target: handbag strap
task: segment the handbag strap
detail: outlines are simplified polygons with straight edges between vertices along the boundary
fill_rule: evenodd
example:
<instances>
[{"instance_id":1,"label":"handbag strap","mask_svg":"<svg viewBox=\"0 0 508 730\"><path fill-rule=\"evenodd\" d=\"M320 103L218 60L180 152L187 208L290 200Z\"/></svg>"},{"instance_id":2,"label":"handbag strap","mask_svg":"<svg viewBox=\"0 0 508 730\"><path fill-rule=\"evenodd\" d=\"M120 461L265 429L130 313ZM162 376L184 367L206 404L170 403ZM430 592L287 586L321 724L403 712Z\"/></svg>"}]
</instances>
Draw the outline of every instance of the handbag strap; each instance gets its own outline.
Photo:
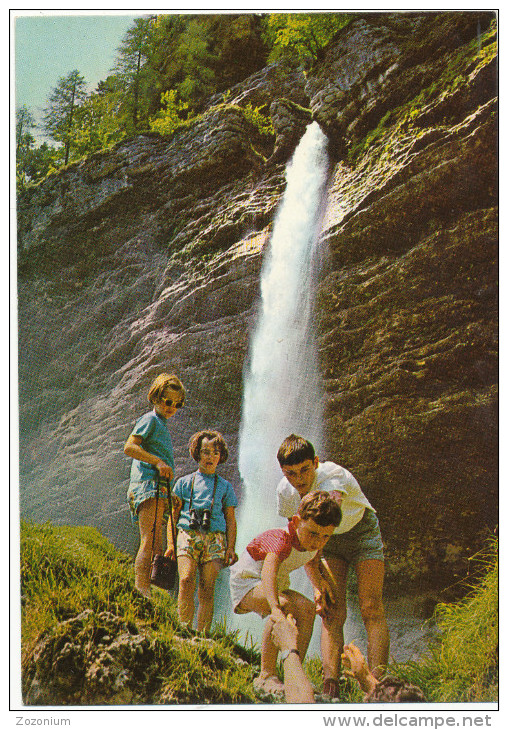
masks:
<instances>
[{"instance_id":1,"label":"handbag strap","mask_svg":"<svg viewBox=\"0 0 508 730\"><path fill-rule=\"evenodd\" d=\"M156 526L157 520L157 515L159 496L159 482L160 476L158 473L156 483L156 502L154 520L152 531L152 547L151 552L153 557L154 553L155 535Z\"/></svg>"},{"instance_id":2,"label":"handbag strap","mask_svg":"<svg viewBox=\"0 0 508 730\"><path fill-rule=\"evenodd\" d=\"M155 534L157 519L158 504L160 488L160 481L167 481L170 517L173 540L174 545L176 546L176 537L173 516L171 492L171 479L158 474L156 482L156 503L154 521L152 532L152 557L154 554Z\"/></svg>"},{"instance_id":3,"label":"handbag strap","mask_svg":"<svg viewBox=\"0 0 508 730\"><path fill-rule=\"evenodd\" d=\"M172 535L174 548L175 548L175 555L176 553L176 534L173 516L172 494L171 491L171 480L169 479L167 480L168 486L168 491L169 507L171 526Z\"/></svg>"}]
</instances>

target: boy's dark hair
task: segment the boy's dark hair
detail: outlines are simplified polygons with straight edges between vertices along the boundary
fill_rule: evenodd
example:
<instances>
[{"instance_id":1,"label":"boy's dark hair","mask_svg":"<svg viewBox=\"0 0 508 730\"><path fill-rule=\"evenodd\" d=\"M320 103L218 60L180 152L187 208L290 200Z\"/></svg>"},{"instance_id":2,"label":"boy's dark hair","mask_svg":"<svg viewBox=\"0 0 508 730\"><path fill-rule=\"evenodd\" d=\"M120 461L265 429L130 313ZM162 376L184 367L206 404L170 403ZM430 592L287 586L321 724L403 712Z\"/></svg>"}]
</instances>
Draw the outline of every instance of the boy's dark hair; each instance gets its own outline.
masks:
<instances>
[{"instance_id":1,"label":"boy's dark hair","mask_svg":"<svg viewBox=\"0 0 508 730\"><path fill-rule=\"evenodd\" d=\"M219 463L223 463L227 460L229 453L225 440L220 432L213 430L203 430L196 433L190 438L189 445L189 451L192 458L197 462L199 462L202 442L205 438L212 442L213 446L218 448L220 452L220 459Z\"/></svg>"},{"instance_id":2,"label":"boy's dark hair","mask_svg":"<svg viewBox=\"0 0 508 730\"><path fill-rule=\"evenodd\" d=\"M292 434L283 441L278 450L277 457L279 463L281 467L288 465L294 465L310 459L312 462L315 458L315 450L313 445L307 440L302 437L295 434Z\"/></svg>"},{"instance_id":3,"label":"boy's dark hair","mask_svg":"<svg viewBox=\"0 0 508 730\"><path fill-rule=\"evenodd\" d=\"M404 681L394 676L388 675L382 679L368 695L364 699L364 703L403 703L407 702L414 703L427 701L421 689L417 686Z\"/></svg>"},{"instance_id":4,"label":"boy's dark hair","mask_svg":"<svg viewBox=\"0 0 508 730\"><path fill-rule=\"evenodd\" d=\"M302 520L312 519L318 525L322 527L333 525L337 527L340 523L342 518L342 511L337 501L326 491L317 490L310 492L302 498L298 510L298 514Z\"/></svg>"},{"instance_id":5,"label":"boy's dark hair","mask_svg":"<svg viewBox=\"0 0 508 730\"><path fill-rule=\"evenodd\" d=\"M180 402L183 404L185 400L185 388L177 376L173 374L162 373L156 377L149 390L148 397L149 402L154 405L159 402L164 398L174 394L178 394L180 398Z\"/></svg>"}]
</instances>

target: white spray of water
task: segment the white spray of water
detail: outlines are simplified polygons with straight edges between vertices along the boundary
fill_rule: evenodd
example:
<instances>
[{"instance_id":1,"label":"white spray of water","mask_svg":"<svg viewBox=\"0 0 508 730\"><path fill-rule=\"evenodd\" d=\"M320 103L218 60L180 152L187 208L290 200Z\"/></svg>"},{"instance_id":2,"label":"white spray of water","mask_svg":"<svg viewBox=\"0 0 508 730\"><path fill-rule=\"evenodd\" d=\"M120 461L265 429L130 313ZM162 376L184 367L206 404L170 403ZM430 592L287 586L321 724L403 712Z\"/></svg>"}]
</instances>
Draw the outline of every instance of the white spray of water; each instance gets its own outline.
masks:
<instances>
[{"instance_id":1,"label":"white spray of water","mask_svg":"<svg viewBox=\"0 0 508 730\"><path fill-rule=\"evenodd\" d=\"M322 419L320 382L313 333L313 303L316 269L316 246L321 227L328 175L327 139L315 121L307 129L286 170L287 185L275 222L268 255L262 272L261 289L261 306L257 327L251 342L250 363L245 377L242 420L239 447L239 468L243 483L242 503L239 514L238 550L242 550L251 538L263 531L285 523L276 514L275 488L281 475L276 458L278 448L283 439L292 432L302 434L320 448Z\"/></svg>"},{"instance_id":2,"label":"white spray of water","mask_svg":"<svg viewBox=\"0 0 508 730\"><path fill-rule=\"evenodd\" d=\"M241 553L252 538L263 531L287 524L276 512L276 486L282 475L276 457L277 450L284 438L293 432L303 434L320 450L322 419L320 380L313 334L313 302L317 269L317 243L322 223L328 175L327 139L317 123L312 123L307 129L286 170L286 189L277 214L261 279L261 300L257 326L250 343L250 362L245 374L242 418L239 446L239 469L243 484L241 505L238 511L237 553ZM228 609L228 623L256 643L260 644L263 621L255 613L237 616ZM305 593L305 575L292 577L292 586ZM215 590L224 597L230 591Z\"/></svg>"}]
</instances>

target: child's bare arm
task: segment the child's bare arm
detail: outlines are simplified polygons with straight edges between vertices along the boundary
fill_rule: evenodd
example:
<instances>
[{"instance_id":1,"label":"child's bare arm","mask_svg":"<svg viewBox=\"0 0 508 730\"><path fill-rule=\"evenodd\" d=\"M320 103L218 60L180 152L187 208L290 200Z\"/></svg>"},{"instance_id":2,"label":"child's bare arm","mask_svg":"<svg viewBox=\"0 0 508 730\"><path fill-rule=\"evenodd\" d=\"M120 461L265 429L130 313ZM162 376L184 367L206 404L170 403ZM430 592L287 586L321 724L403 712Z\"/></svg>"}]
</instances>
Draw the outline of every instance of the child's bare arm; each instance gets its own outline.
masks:
<instances>
[{"instance_id":1,"label":"child's bare arm","mask_svg":"<svg viewBox=\"0 0 508 730\"><path fill-rule=\"evenodd\" d=\"M321 558L321 554L319 551L314 558L310 562L305 565L305 569L310 581L314 587L314 599L316 606L316 613L321 616L325 616L331 604L335 603L335 598L331 587L323 574Z\"/></svg>"},{"instance_id":2,"label":"child's bare arm","mask_svg":"<svg viewBox=\"0 0 508 730\"><path fill-rule=\"evenodd\" d=\"M330 605L336 603L336 597L338 594L338 587L337 582L325 558L321 556L319 567L320 569L322 585L322 593L324 610L323 613L325 614Z\"/></svg>"},{"instance_id":3,"label":"child's bare arm","mask_svg":"<svg viewBox=\"0 0 508 730\"><path fill-rule=\"evenodd\" d=\"M176 558L176 547L174 543L173 532L171 518L169 518L167 524L167 548L165 554L167 557ZM181 499L172 493L171 497L172 503L171 507L173 518L173 524L175 527L175 534L176 532L176 525L178 521L183 503Z\"/></svg>"},{"instance_id":4,"label":"child's bare arm","mask_svg":"<svg viewBox=\"0 0 508 730\"><path fill-rule=\"evenodd\" d=\"M279 595L277 585L277 575L281 562L279 556L275 553L268 553L263 563L263 567L261 573L261 577L266 599L270 607L272 616L276 619L284 615L279 602Z\"/></svg>"},{"instance_id":5,"label":"child's bare arm","mask_svg":"<svg viewBox=\"0 0 508 730\"><path fill-rule=\"evenodd\" d=\"M235 552L237 528L235 509L232 505L224 509L224 513L226 524L226 544L227 546L225 558L226 567L232 565L239 559Z\"/></svg>"},{"instance_id":6,"label":"child's bare arm","mask_svg":"<svg viewBox=\"0 0 508 730\"><path fill-rule=\"evenodd\" d=\"M315 557L304 566L306 572L308 577L315 589L321 590L322 584L322 579L320 571L319 564L320 553L318 552Z\"/></svg>"},{"instance_id":7,"label":"child's bare arm","mask_svg":"<svg viewBox=\"0 0 508 730\"><path fill-rule=\"evenodd\" d=\"M173 477L173 469L158 457L150 453L142 448L142 437L131 434L128 438L124 448L124 452L127 456L152 465L157 469L161 476L172 479Z\"/></svg>"},{"instance_id":8,"label":"child's bare arm","mask_svg":"<svg viewBox=\"0 0 508 730\"><path fill-rule=\"evenodd\" d=\"M299 653L293 653L298 647L298 631L294 617L290 613L288 616L272 622L271 638L274 644L282 651L286 650L290 652L283 660L284 674L284 687L286 702L291 703L314 703L314 690L303 669Z\"/></svg>"}]
</instances>

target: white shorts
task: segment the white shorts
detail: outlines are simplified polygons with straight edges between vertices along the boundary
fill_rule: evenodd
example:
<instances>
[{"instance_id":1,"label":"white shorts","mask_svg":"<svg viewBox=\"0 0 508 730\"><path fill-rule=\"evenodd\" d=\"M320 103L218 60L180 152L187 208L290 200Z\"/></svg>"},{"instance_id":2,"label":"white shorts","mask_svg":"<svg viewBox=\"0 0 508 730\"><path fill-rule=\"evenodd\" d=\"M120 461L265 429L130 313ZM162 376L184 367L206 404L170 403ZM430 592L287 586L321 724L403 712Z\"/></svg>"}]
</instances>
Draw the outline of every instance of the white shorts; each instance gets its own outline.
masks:
<instances>
[{"instance_id":1,"label":"white shorts","mask_svg":"<svg viewBox=\"0 0 508 730\"><path fill-rule=\"evenodd\" d=\"M230 594L234 612L240 614L250 612L237 607L243 598L254 588L261 583L261 572L263 565L263 561L257 561L252 558L249 553L245 550L241 555L237 563L230 567ZM281 592L288 589L290 585L289 576L285 575L281 583L278 580L278 590Z\"/></svg>"}]
</instances>

